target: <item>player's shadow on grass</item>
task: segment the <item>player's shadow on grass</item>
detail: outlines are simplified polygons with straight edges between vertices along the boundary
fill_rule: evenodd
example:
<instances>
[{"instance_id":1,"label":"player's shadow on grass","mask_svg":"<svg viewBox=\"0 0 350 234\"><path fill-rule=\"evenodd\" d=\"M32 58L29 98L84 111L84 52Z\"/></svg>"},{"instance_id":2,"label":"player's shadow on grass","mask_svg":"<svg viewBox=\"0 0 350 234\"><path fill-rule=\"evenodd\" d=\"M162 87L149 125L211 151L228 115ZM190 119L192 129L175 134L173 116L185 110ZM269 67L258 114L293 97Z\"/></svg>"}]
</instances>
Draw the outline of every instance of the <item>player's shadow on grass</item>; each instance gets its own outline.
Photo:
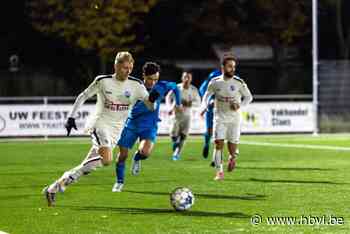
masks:
<instances>
[{"instance_id":1,"label":"player's shadow on grass","mask_svg":"<svg viewBox=\"0 0 350 234\"><path fill-rule=\"evenodd\" d=\"M126 208L120 207L112 207L92 206L89 206L85 207L69 207L75 210L88 211L100 211L115 212L125 214L167 214L183 216L202 217L212 217L235 218L240 218L244 219L249 218L252 216L239 212L227 212L223 213L219 212L199 211L193 211L191 210L183 212L176 212L176 211L172 209L154 208L134 208L130 207Z\"/></svg>"},{"instance_id":2,"label":"player's shadow on grass","mask_svg":"<svg viewBox=\"0 0 350 234\"><path fill-rule=\"evenodd\" d=\"M322 184L339 185L343 185L348 183L343 183L328 181L316 181L298 180L284 180L276 179L278 180L264 179L251 178L247 180L237 180L240 181L256 182L263 183L284 183L301 184ZM235 181L237 181L236 179Z\"/></svg>"},{"instance_id":3,"label":"player's shadow on grass","mask_svg":"<svg viewBox=\"0 0 350 234\"><path fill-rule=\"evenodd\" d=\"M255 194L248 194L236 196L237 195L230 195L212 194L194 193L195 197L202 198L211 199L215 199L215 200L219 199L236 200L265 200L266 196L265 195ZM143 191L123 190L125 192L141 194L154 195L164 195L169 196L169 193L163 192Z\"/></svg>"},{"instance_id":4,"label":"player's shadow on grass","mask_svg":"<svg viewBox=\"0 0 350 234\"><path fill-rule=\"evenodd\" d=\"M324 168L306 168L288 167L251 167L237 166L237 169L244 169L261 170L275 170L292 171L334 171L338 169Z\"/></svg>"},{"instance_id":5,"label":"player's shadow on grass","mask_svg":"<svg viewBox=\"0 0 350 234\"><path fill-rule=\"evenodd\" d=\"M35 189L37 188L42 189L48 184L43 184L45 183L41 184L28 184L12 185L14 184L8 185L0 185L0 190L5 189L19 189L28 188ZM109 187L112 183L112 181L110 182L106 181L100 182L93 182L85 181L80 183L74 184L74 187L85 187L98 186L109 185ZM153 184L162 183L173 182L177 180L168 180L162 179L164 180L156 180L144 181L141 183L146 184L144 183ZM139 184L138 180L134 182L130 182L130 184Z\"/></svg>"}]
</instances>

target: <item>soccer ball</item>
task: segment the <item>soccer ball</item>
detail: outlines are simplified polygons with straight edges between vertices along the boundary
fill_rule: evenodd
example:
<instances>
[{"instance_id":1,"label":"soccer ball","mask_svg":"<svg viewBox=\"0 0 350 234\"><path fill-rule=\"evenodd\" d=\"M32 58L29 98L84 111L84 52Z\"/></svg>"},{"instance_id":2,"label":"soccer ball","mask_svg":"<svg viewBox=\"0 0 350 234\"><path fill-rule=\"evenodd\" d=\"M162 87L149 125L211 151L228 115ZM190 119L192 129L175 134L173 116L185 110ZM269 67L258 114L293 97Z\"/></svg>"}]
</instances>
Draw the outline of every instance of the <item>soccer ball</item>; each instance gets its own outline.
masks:
<instances>
[{"instance_id":1,"label":"soccer ball","mask_svg":"<svg viewBox=\"0 0 350 234\"><path fill-rule=\"evenodd\" d=\"M179 188L175 188L170 195L170 202L174 209L178 211L184 211L189 209L194 203L195 199L193 194L191 190L187 188L183 187L177 187Z\"/></svg>"}]
</instances>

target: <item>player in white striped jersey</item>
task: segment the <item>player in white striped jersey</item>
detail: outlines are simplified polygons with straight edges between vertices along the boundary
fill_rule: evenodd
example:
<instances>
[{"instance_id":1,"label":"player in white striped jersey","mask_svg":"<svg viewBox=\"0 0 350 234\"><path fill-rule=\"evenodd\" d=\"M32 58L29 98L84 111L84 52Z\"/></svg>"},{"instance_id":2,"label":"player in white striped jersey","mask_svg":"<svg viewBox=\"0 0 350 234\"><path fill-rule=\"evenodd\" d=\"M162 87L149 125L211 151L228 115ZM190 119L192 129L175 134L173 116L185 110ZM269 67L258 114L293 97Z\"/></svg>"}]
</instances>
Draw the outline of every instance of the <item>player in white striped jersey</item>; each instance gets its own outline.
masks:
<instances>
[{"instance_id":1,"label":"player in white striped jersey","mask_svg":"<svg viewBox=\"0 0 350 234\"><path fill-rule=\"evenodd\" d=\"M143 100L148 103L150 98L145 87L141 81L133 77L129 76L133 68L134 60L129 52L119 52L116 56L114 68L115 68L115 73L111 75L107 75L97 76L93 82L77 97L69 117L65 126L67 130L68 137L72 128L76 129L75 118L77 112L79 108L86 100L97 94L97 99L95 113L91 115L86 125L86 131L92 136L92 146L86 157L81 164L66 172L56 181L44 189L44 191L49 206L53 206L55 203L56 192L63 192L68 185L78 180L81 176L89 173L99 167L111 164L112 160L112 151L118 139L123 126L128 114L129 108L138 100Z\"/></svg>"},{"instance_id":2,"label":"player in white striped jersey","mask_svg":"<svg viewBox=\"0 0 350 234\"><path fill-rule=\"evenodd\" d=\"M209 83L208 88L202 100L202 110L204 110L207 106L211 96L215 94L214 111L214 132L215 148L213 154L213 159L217 171L215 180L222 180L224 175L223 170L223 153L224 141L227 140L227 143L229 152L228 171L232 171L234 168L236 163L235 159L240 137L241 114L240 107L248 105L253 99L250 91L244 81L235 75L236 63L236 59L231 55L225 55L222 61L222 75L215 78Z\"/></svg>"},{"instance_id":3,"label":"player in white striped jersey","mask_svg":"<svg viewBox=\"0 0 350 234\"><path fill-rule=\"evenodd\" d=\"M181 101L183 106L183 110L179 111L180 110L174 111L175 104L174 99L174 92L169 92L166 98L166 102L169 107L170 105L170 113L175 113L171 129L170 134L173 144L173 154L172 158L174 161L179 159L182 147L187 136L189 131L191 119L192 111L192 106L200 106L201 99L197 88L191 84L192 80L192 72L183 72L182 77L182 82L177 85L180 91L181 95Z\"/></svg>"}]
</instances>

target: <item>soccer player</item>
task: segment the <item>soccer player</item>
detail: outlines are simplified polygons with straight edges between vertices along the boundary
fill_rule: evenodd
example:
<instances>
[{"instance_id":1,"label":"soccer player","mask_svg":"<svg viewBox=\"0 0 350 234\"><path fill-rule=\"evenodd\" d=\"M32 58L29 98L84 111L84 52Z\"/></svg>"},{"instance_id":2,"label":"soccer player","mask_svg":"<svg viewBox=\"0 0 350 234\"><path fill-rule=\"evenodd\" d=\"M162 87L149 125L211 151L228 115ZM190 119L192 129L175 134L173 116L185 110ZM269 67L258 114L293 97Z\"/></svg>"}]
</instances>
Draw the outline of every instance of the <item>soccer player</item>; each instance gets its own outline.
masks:
<instances>
[{"instance_id":1,"label":"soccer player","mask_svg":"<svg viewBox=\"0 0 350 234\"><path fill-rule=\"evenodd\" d=\"M124 185L124 181L125 161L128 156L128 152L133 146L138 138L140 143L138 149L135 153L133 159L132 169L131 171L133 175L139 174L141 167L141 160L144 160L148 158L152 150L157 135L158 123L160 121L159 117L160 103L166 93L170 90L175 93L176 107L181 112L180 92L174 82L159 81L160 66L158 64L151 62L146 62L143 67L143 76L145 85L151 96L156 96L155 106L153 111L149 110L142 101L137 102L130 112L123 129L118 144L120 151L117 163L116 164L116 181L112 188L112 192L121 192Z\"/></svg>"},{"instance_id":2,"label":"soccer player","mask_svg":"<svg viewBox=\"0 0 350 234\"><path fill-rule=\"evenodd\" d=\"M236 165L235 154L238 147L240 135L241 116L240 107L248 105L253 99L250 91L244 81L235 75L236 65L236 59L231 55L227 55L223 57L222 64L222 75L215 78L209 83L208 88L202 100L202 109L207 108L211 96L215 94L214 105L214 132L215 148L213 154L213 158L215 159L216 175L215 180L221 180L224 178L223 165L223 152L224 142L226 139L229 153L228 167L228 171L232 171Z\"/></svg>"},{"instance_id":3,"label":"soccer player","mask_svg":"<svg viewBox=\"0 0 350 234\"><path fill-rule=\"evenodd\" d=\"M169 92L166 98L166 102L169 107L170 105L170 113L174 112L175 114L170 132L171 139L173 143L173 152L172 159L175 161L180 158L180 154L186 138L189 132L192 110L192 106L200 106L201 99L197 88L191 84L192 80L192 72L183 72L182 77L182 82L177 85L181 93L181 102L183 106L183 111L181 112L174 110L173 105L174 107L174 96L173 92Z\"/></svg>"},{"instance_id":4,"label":"soccer player","mask_svg":"<svg viewBox=\"0 0 350 234\"><path fill-rule=\"evenodd\" d=\"M208 107L206 109L201 115L205 115L206 127L206 131L204 135L204 145L203 149L202 154L204 158L207 158L209 153L210 145L213 129L213 118L214 112L213 114L214 101L214 97L211 97ZM207 79L202 83L199 89L200 97L201 95L202 99L207 89L209 82L214 78L221 75L221 71L217 70L215 70L209 74Z\"/></svg>"},{"instance_id":5,"label":"soccer player","mask_svg":"<svg viewBox=\"0 0 350 234\"><path fill-rule=\"evenodd\" d=\"M130 74L133 68L134 60L132 56L129 52L119 52L116 56L114 65L115 73L111 75L103 75L97 76L94 80L76 99L65 126L67 130L67 136L69 136L72 128L77 129L75 122L75 116L80 106L89 98L96 94L97 100L95 113L90 118L86 125L87 132L91 135L92 141L92 146L85 159L77 166L72 169L65 172L60 178L50 185L45 187L43 191L46 197L49 206L54 206L57 192L63 192L67 186L78 180L82 175L86 175L97 168L102 166L106 166L110 164L112 160L112 150L124 124L128 114L129 106L132 106L138 100L144 100L151 107L154 101L147 91L141 80L131 77Z\"/></svg>"}]
</instances>

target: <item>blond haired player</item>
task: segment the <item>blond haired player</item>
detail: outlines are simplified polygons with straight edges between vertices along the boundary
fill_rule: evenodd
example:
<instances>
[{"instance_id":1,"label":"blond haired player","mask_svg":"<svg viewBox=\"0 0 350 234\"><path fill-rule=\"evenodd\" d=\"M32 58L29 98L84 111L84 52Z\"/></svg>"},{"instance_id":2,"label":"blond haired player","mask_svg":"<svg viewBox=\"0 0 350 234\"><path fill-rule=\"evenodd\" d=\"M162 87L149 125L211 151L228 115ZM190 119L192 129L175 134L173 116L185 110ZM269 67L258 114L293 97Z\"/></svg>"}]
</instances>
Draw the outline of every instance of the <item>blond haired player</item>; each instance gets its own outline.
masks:
<instances>
[{"instance_id":1,"label":"blond haired player","mask_svg":"<svg viewBox=\"0 0 350 234\"><path fill-rule=\"evenodd\" d=\"M208 88L202 100L202 110L204 111L208 105L211 96L215 94L214 111L214 132L215 148L213 152L213 159L215 163L216 171L217 169L215 180L221 180L224 178L223 165L223 152L224 142L226 139L229 153L228 171L232 171L235 166L235 155L238 149L238 147L240 136L241 114L240 107L248 105L253 99L250 91L244 81L235 75L236 65L236 59L231 55L225 55L222 61L222 72L223 74L215 78L209 83Z\"/></svg>"},{"instance_id":2,"label":"blond haired player","mask_svg":"<svg viewBox=\"0 0 350 234\"><path fill-rule=\"evenodd\" d=\"M94 80L76 99L65 126L67 130L68 137L72 128L77 130L75 122L75 117L79 108L86 100L97 94L97 99L95 113L90 118L86 125L87 132L91 135L92 141L92 145L90 150L81 164L66 172L57 180L43 190L49 206L55 205L55 200L57 192L63 192L67 186L76 181L83 175L87 175L96 168L109 165L112 161L112 152L127 117L129 108L136 103L137 100L143 100L151 106L148 93L141 80L129 76L133 69L134 60L132 56L129 52L119 52L116 56L114 65L115 73L111 75L103 75L97 76Z\"/></svg>"}]
</instances>

